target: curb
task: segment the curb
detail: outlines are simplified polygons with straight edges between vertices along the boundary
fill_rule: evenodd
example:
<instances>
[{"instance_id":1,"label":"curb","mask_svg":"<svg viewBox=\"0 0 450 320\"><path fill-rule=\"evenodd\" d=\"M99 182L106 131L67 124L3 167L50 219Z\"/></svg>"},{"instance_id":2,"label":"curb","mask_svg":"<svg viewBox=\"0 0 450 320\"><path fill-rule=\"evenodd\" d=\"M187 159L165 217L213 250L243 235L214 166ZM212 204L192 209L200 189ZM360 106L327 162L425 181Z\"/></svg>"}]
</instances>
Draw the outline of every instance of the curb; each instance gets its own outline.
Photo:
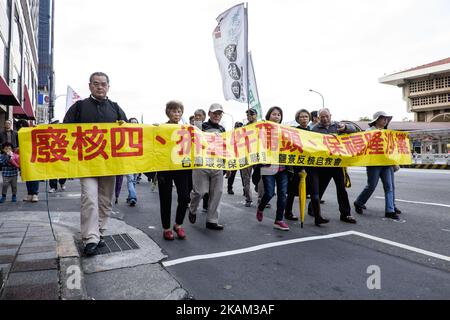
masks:
<instances>
[{"instance_id":1,"label":"curb","mask_svg":"<svg viewBox=\"0 0 450 320\"><path fill-rule=\"evenodd\" d=\"M60 300L89 300L87 293L84 274L81 267L79 252L76 246L74 238L72 234L62 233L58 232L57 239L57 252L59 259L59 274L60 296Z\"/></svg>"}]
</instances>

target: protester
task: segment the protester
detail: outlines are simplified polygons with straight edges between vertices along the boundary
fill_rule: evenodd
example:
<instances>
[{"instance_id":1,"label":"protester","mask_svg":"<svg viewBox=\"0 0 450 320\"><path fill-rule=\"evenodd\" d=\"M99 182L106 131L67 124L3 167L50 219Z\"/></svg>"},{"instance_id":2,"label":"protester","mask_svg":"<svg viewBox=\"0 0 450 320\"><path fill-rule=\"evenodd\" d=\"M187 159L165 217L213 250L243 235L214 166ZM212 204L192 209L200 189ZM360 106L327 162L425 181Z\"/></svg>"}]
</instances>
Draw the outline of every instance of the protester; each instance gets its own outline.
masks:
<instances>
[{"instance_id":1,"label":"protester","mask_svg":"<svg viewBox=\"0 0 450 320\"><path fill-rule=\"evenodd\" d=\"M229 175L227 179L227 193L231 195L234 195L233 186L237 171L238 170L233 170L235 171L230 171ZM235 129L243 126L243 123L241 122L236 122L234 126ZM244 193L245 195L245 190ZM243 181L242 182L243 184Z\"/></svg>"},{"instance_id":2,"label":"protester","mask_svg":"<svg viewBox=\"0 0 450 320\"><path fill-rule=\"evenodd\" d=\"M283 220L283 214L285 210L286 202L286 197L288 181L289 180L288 173L289 168L285 166L273 165L263 165L261 168L261 174L264 186L264 194L257 208L256 217L260 223L263 219L263 212L266 206L275 194L275 183L277 186L277 205L276 216L274 224L274 228L279 230L288 231L289 227ZM266 115L266 120L277 123L281 123L283 118L283 112L281 108L275 106L269 109Z\"/></svg>"},{"instance_id":3,"label":"protester","mask_svg":"<svg viewBox=\"0 0 450 320\"><path fill-rule=\"evenodd\" d=\"M27 202L31 202L35 203L39 201L38 195L39 193L39 185L40 181L39 180L37 181L26 181L27 195L23 200L23 201ZM20 131L22 127L23 128L29 127L29 123L26 120L23 119L19 120L17 124L18 126L18 131Z\"/></svg>"},{"instance_id":4,"label":"protester","mask_svg":"<svg viewBox=\"0 0 450 320\"><path fill-rule=\"evenodd\" d=\"M190 125L195 125L195 115L194 117L193 115L189 117L189 121Z\"/></svg>"},{"instance_id":5,"label":"protester","mask_svg":"<svg viewBox=\"0 0 450 320\"><path fill-rule=\"evenodd\" d=\"M158 171L157 175L159 192L160 206L160 210L163 230L163 238L166 240L174 240L174 236L170 228L171 222L171 214L172 194L173 184L175 184L178 197L178 202L175 221L173 228L179 239L185 239L186 235L185 231L182 227L187 209L190 201L188 185L189 181L189 171L183 170L174 170L170 171ZM184 111L184 107L182 103L178 101L169 101L166 105L165 113L169 119L168 124L178 124L181 120Z\"/></svg>"},{"instance_id":6,"label":"protester","mask_svg":"<svg viewBox=\"0 0 450 320\"><path fill-rule=\"evenodd\" d=\"M189 211L189 221L194 224L196 220L196 215L200 200L205 194L209 192L209 201L206 220L206 228L216 230L221 230L225 227L218 223L219 219L219 206L223 191L223 170L201 169L196 169L192 171L193 188L191 195L191 201ZM218 133L225 132L225 128L219 124L222 118L223 112L223 107L219 104L215 103L210 106L208 115L210 119L202 124L202 130L206 132L213 132Z\"/></svg>"},{"instance_id":7,"label":"protester","mask_svg":"<svg viewBox=\"0 0 450 320\"><path fill-rule=\"evenodd\" d=\"M2 172L3 182L2 191L2 195L0 199L0 203L4 203L6 200L7 190L10 185L12 190L12 195L11 202L17 202L17 181L19 169L19 158L18 154L13 152L13 144L9 142L4 142L2 145L2 152L0 156L0 165Z\"/></svg>"},{"instance_id":8,"label":"protester","mask_svg":"<svg viewBox=\"0 0 450 320\"><path fill-rule=\"evenodd\" d=\"M65 184L67 180L68 179L51 179L50 178L49 183L50 188L48 192L51 193L53 193L57 191L58 189L58 183L59 183L61 190L64 191L66 190Z\"/></svg>"},{"instance_id":9,"label":"protester","mask_svg":"<svg viewBox=\"0 0 450 320\"><path fill-rule=\"evenodd\" d=\"M345 185L345 177L343 168L335 167L312 167L311 172L311 200L308 207L308 214L315 216L315 225L320 227L320 224L328 223L330 221L321 216L320 200L322 197L331 179L335 182L340 214L340 220L347 223L357 223L353 216L351 216L351 209ZM331 121L331 114L328 108L324 108L319 111L319 123L312 128L311 131L326 134L336 134L357 132L353 125Z\"/></svg>"},{"instance_id":10,"label":"protester","mask_svg":"<svg viewBox=\"0 0 450 320\"><path fill-rule=\"evenodd\" d=\"M107 222L112 210L112 201L114 193L114 182L115 176L105 176L101 177L94 177L80 178L81 188L81 235L85 246L84 251L87 256L95 255L97 246L103 246L104 242L101 235ZM64 123L114 123L117 121L126 122L127 118L124 112L117 103L111 101L107 96L110 86L109 78L105 73L99 72L94 72L89 79L89 87L91 94L89 98L78 101L70 107L65 116Z\"/></svg>"},{"instance_id":11,"label":"protester","mask_svg":"<svg viewBox=\"0 0 450 320\"><path fill-rule=\"evenodd\" d=\"M299 166L294 166L293 169L294 173L289 181L288 186L288 191L287 195L285 212L284 216L286 220L290 220L295 221L299 218L293 214L293 204L295 196L299 196L299 186L300 180L299 173L303 171L309 171L309 169ZM295 121L300 125L295 128L303 130L309 130L308 126L311 116L309 112L305 109L301 109L295 113ZM311 180L307 176L307 181ZM307 190L311 189L307 187ZM308 182L305 183L309 184Z\"/></svg>"},{"instance_id":12,"label":"protester","mask_svg":"<svg viewBox=\"0 0 450 320\"><path fill-rule=\"evenodd\" d=\"M12 146L12 150L15 150L19 145L18 139L18 135L17 131L13 130L12 126L12 121L10 120L6 120L4 124L5 125L4 130L0 132L0 145L2 145L6 142L10 143Z\"/></svg>"},{"instance_id":13,"label":"protester","mask_svg":"<svg viewBox=\"0 0 450 320\"><path fill-rule=\"evenodd\" d=\"M308 125L308 129L311 130L315 125L319 123L318 111L312 111L311 114L311 119Z\"/></svg>"},{"instance_id":14,"label":"protester","mask_svg":"<svg viewBox=\"0 0 450 320\"><path fill-rule=\"evenodd\" d=\"M194 124L197 128L202 129L202 126L206 119L206 113L202 108L195 110L194 115ZM203 199L203 211L207 213L208 207L209 198L209 194L208 192L204 194ZM192 191L192 176L190 179L189 187L190 185L190 191Z\"/></svg>"},{"instance_id":15,"label":"protester","mask_svg":"<svg viewBox=\"0 0 450 320\"><path fill-rule=\"evenodd\" d=\"M383 186L385 198L385 217L395 220L399 220L399 215L398 217L399 210L395 208L394 185L393 177L394 167L390 166L366 166L367 176L367 185L359 195L354 203L355 211L359 214L363 214L363 209L365 209L365 205L368 200L376 189L379 179L381 179ZM384 111L378 111L373 116L373 120L369 124L369 128L365 131L380 130L386 130L393 116L388 116Z\"/></svg>"},{"instance_id":16,"label":"protester","mask_svg":"<svg viewBox=\"0 0 450 320\"><path fill-rule=\"evenodd\" d=\"M136 185L137 181L137 174L128 174L127 176L126 174L127 180L128 195L127 200L126 200L130 207L134 207L136 205L137 201ZM129 118L129 123L137 124L140 122L135 118Z\"/></svg>"},{"instance_id":17,"label":"protester","mask_svg":"<svg viewBox=\"0 0 450 320\"><path fill-rule=\"evenodd\" d=\"M54 193L57 191L58 187L58 181L63 192L65 189L65 184L67 180L68 179L51 179L50 178L49 183L50 188L48 192L50 193ZM50 124L59 124L59 120L55 119L50 120Z\"/></svg>"}]
</instances>

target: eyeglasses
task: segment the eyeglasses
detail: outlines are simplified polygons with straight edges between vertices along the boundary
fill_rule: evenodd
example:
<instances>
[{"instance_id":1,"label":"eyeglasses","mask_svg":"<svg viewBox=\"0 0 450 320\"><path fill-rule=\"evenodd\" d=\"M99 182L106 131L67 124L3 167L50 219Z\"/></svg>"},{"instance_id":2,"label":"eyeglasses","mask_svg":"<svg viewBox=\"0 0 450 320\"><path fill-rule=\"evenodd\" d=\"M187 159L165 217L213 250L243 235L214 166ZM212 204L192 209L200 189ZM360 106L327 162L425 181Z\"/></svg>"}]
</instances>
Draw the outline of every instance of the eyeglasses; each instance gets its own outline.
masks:
<instances>
[{"instance_id":1,"label":"eyeglasses","mask_svg":"<svg viewBox=\"0 0 450 320\"><path fill-rule=\"evenodd\" d=\"M108 87L109 84L106 82L99 82L93 81L95 82L91 82L91 85L95 87L101 87L105 88Z\"/></svg>"}]
</instances>

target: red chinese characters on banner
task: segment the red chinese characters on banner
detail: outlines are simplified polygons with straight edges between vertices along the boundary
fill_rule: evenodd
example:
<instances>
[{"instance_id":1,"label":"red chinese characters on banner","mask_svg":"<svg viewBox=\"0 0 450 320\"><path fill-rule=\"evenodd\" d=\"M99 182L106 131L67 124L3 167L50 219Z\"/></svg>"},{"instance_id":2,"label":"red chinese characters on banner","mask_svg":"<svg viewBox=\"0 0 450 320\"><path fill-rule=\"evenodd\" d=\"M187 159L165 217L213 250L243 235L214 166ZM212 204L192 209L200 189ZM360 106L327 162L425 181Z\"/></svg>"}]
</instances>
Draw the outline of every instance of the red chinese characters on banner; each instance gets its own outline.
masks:
<instances>
[{"instance_id":1,"label":"red chinese characters on banner","mask_svg":"<svg viewBox=\"0 0 450 320\"><path fill-rule=\"evenodd\" d=\"M272 124L267 122L265 123L258 124L255 126L259 129L258 131L258 135L261 142L261 147L266 150L271 151L278 151L279 146L278 145L278 133L277 129L278 127L274 124Z\"/></svg>"},{"instance_id":2,"label":"red chinese characters on banner","mask_svg":"<svg viewBox=\"0 0 450 320\"><path fill-rule=\"evenodd\" d=\"M246 154L250 154L254 152L256 152L256 147L251 147L257 142L256 138L251 139L251 136L255 134L255 130L249 130L246 128L238 128L240 129L236 129L232 135L231 141L231 145L233 145L234 151L234 155L239 158L241 156L239 153L239 148L245 146L246 150ZM241 155L244 156L245 154Z\"/></svg>"},{"instance_id":3,"label":"red chinese characters on banner","mask_svg":"<svg viewBox=\"0 0 450 320\"><path fill-rule=\"evenodd\" d=\"M346 154L346 152L338 137L333 135L324 135L323 140L324 145L326 146L331 156L332 155L341 155L341 156Z\"/></svg>"},{"instance_id":4,"label":"red chinese characters on banner","mask_svg":"<svg viewBox=\"0 0 450 320\"><path fill-rule=\"evenodd\" d=\"M355 135L343 137L341 140L345 147L347 154L354 156L360 156L365 154L367 147L367 145L363 137L363 135L359 134L355 134Z\"/></svg>"},{"instance_id":5,"label":"red chinese characters on banner","mask_svg":"<svg viewBox=\"0 0 450 320\"><path fill-rule=\"evenodd\" d=\"M111 153L112 157L124 157L143 156L143 128L135 127L122 127L118 128L111 128ZM133 151L121 151L124 147L125 145Z\"/></svg>"},{"instance_id":6,"label":"red chinese characters on banner","mask_svg":"<svg viewBox=\"0 0 450 320\"><path fill-rule=\"evenodd\" d=\"M68 141L66 138L66 134L68 133L68 129L56 129L52 127L47 128L49 129L37 129L32 131L31 140L32 145L32 149L31 162L33 163L37 162L42 163L52 163L58 161L69 161L71 158L65 157L67 151Z\"/></svg>"},{"instance_id":7,"label":"red chinese characters on banner","mask_svg":"<svg viewBox=\"0 0 450 320\"><path fill-rule=\"evenodd\" d=\"M223 157L230 157L231 155L227 150L227 145L224 137L221 135L217 133L218 134L210 134L206 135L207 148L206 153L207 155Z\"/></svg>"},{"instance_id":8,"label":"red chinese characters on banner","mask_svg":"<svg viewBox=\"0 0 450 320\"><path fill-rule=\"evenodd\" d=\"M200 154L203 148L202 143L202 138L201 140L202 135L197 132L194 127L190 126L183 126L175 133L179 136L179 140L175 142L180 148L178 151L178 155L183 156L189 156L191 153L192 143L195 147L196 154Z\"/></svg>"},{"instance_id":9,"label":"red chinese characters on banner","mask_svg":"<svg viewBox=\"0 0 450 320\"><path fill-rule=\"evenodd\" d=\"M372 132L368 132L364 133L365 139L366 139L368 144L367 147L367 153L365 154L384 154L384 141L382 137L382 132L380 131L376 131Z\"/></svg>"},{"instance_id":10,"label":"red chinese characters on banner","mask_svg":"<svg viewBox=\"0 0 450 320\"><path fill-rule=\"evenodd\" d=\"M297 151L300 153L303 153L303 144L301 140L300 133L298 129L283 127L281 127L281 146L280 151L290 151L291 153Z\"/></svg>"},{"instance_id":11,"label":"red chinese characters on banner","mask_svg":"<svg viewBox=\"0 0 450 320\"><path fill-rule=\"evenodd\" d=\"M395 142L394 138L394 134L391 132L385 132L385 138L386 144L385 153L389 155L390 155L394 154L396 145Z\"/></svg>"},{"instance_id":12,"label":"red chinese characters on banner","mask_svg":"<svg viewBox=\"0 0 450 320\"><path fill-rule=\"evenodd\" d=\"M397 133L396 135L396 139L397 149L399 154L410 154L408 146L406 141L407 137L407 134L405 133Z\"/></svg>"},{"instance_id":13,"label":"red chinese characters on banner","mask_svg":"<svg viewBox=\"0 0 450 320\"><path fill-rule=\"evenodd\" d=\"M107 144L105 137L108 131L107 129L100 129L96 126L90 129L83 131L82 127L78 126L76 132L71 135L75 137L75 141L72 147L72 150L78 150L78 161L91 160L101 155L105 160L109 158L105 151L105 148Z\"/></svg>"}]
</instances>

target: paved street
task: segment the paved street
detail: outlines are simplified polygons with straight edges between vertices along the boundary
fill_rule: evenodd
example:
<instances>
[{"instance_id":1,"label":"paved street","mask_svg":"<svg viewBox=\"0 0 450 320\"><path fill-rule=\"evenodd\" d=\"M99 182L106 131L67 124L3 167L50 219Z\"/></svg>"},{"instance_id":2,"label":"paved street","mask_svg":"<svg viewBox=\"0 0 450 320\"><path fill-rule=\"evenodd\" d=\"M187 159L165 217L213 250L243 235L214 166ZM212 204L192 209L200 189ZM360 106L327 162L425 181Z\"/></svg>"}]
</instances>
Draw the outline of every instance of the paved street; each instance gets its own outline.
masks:
<instances>
[{"instance_id":1,"label":"paved street","mask_svg":"<svg viewBox=\"0 0 450 320\"><path fill-rule=\"evenodd\" d=\"M120 210L125 213L124 221L144 231L161 246L169 258L163 263L169 271L194 298L199 299L433 299L450 299L450 203L448 190L450 171L403 169L396 173L396 190L397 206L403 211L401 223L384 219L384 202L381 182L368 204L363 217L354 213L359 222L355 225L340 223L334 185L330 185L324 197L323 214L332 220L324 227L314 227L312 217L305 216L305 225L302 230L297 222L289 222L292 230L285 232L272 229L274 209L266 209L263 223L258 223L255 218L256 209L243 207L240 180L236 179L234 187L235 195L224 194L220 221L226 226L224 231L213 231L204 228L204 215L200 214L195 225L190 225L186 217L185 224L188 240L168 242L162 239L157 193L148 193L148 183L138 185L140 194L145 194L145 204L141 199L137 207L131 210L121 205ZM352 186L348 191L352 203L365 184L366 177L365 168L351 168L350 172ZM378 266L381 274L381 289L368 290L367 283L369 266ZM344 235L329 239L321 239L299 242L294 240L345 232L351 230L357 231L362 235ZM192 258L187 263L176 259L182 258ZM216 254L203 259L194 256ZM368 239L367 235L382 238L376 240ZM420 249L430 252L426 254L418 253ZM264 244L268 248L253 248ZM292 239L295 243L281 243ZM411 246L410 250L406 250L403 245ZM273 247L268 246L278 243L282 245ZM390 240L392 244L379 241ZM229 252L248 249L244 252Z\"/></svg>"},{"instance_id":2,"label":"paved street","mask_svg":"<svg viewBox=\"0 0 450 320\"><path fill-rule=\"evenodd\" d=\"M195 299L277 299L450 299L450 199L448 193L450 171L436 170L401 169L396 175L396 193L397 205L402 211L402 221L396 222L384 219L384 201L381 183L367 204L367 209L362 216L353 213L359 222L355 226L340 222L334 185L330 185L324 197L323 215L331 219L330 223L320 228L314 226L312 218L306 215L304 229L296 222L288 222L292 230L285 232L273 229L274 209L266 209L263 222L259 223L255 217L256 208L244 208L240 177L236 179L234 187L235 195L224 194L220 222L226 226L224 232L205 229L205 214L200 211L195 225L191 225L186 216L185 225L187 240L165 241L162 237L158 193L151 190L151 185L145 177L137 186L138 204L133 209L126 204L127 189L124 183L118 205L114 206L114 216L109 225L109 234L128 233L139 245L141 249L124 252L115 252L88 258L80 256L80 265L84 273L85 298L105 299L181 299L188 297ZM65 237L79 239L79 182L75 180L67 182L67 191L49 194L49 207L58 238ZM0 206L0 223L10 228L29 220L41 223L46 221L45 185L41 184L40 202L36 204L20 202L16 204L8 202ZM351 168L349 172L353 186L348 190L351 203L364 186L366 178L365 168ZM59 275L63 275L79 255L58 242ZM19 281L7 284L18 290L23 283ZM24 274L11 274L10 281ZM25 186L20 182L21 200ZM63 278L61 292L65 291ZM77 292L76 299L84 295ZM176 198L174 192L173 213Z\"/></svg>"}]
</instances>

